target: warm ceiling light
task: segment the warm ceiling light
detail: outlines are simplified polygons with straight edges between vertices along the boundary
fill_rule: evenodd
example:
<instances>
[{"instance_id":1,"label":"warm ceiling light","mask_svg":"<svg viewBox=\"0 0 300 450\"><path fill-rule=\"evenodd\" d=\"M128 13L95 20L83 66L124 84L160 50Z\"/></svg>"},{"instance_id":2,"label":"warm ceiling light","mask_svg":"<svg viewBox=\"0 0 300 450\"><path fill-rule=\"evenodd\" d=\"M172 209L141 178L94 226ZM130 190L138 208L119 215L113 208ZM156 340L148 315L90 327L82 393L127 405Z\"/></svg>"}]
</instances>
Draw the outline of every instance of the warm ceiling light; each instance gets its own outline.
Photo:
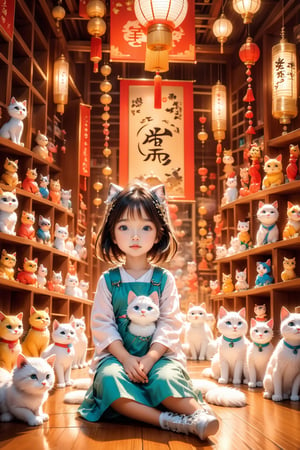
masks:
<instances>
[{"instance_id":1,"label":"warm ceiling light","mask_svg":"<svg viewBox=\"0 0 300 450\"><path fill-rule=\"evenodd\" d=\"M261 0L233 0L232 4L235 11L242 16L244 24L245 23L251 23L254 15L259 9L261 5Z\"/></svg>"},{"instance_id":2,"label":"warm ceiling light","mask_svg":"<svg viewBox=\"0 0 300 450\"><path fill-rule=\"evenodd\" d=\"M227 40L227 39L232 32L233 26L232 28L232 23L225 17L224 13L222 13L219 19L216 20L213 25L213 32L221 46L221 54L223 54L223 42L224 44Z\"/></svg>"},{"instance_id":3,"label":"warm ceiling light","mask_svg":"<svg viewBox=\"0 0 300 450\"><path fill-rule=\"evenodd\" d=\"M68 102L68 92L69 70L69 64L65 58L63 54L54 62L53 77L53 99L55 104L57 104L57 110L60 114L64 114L64 107Z\"/></svg>"},{"instance_id":4,"label":"warm ceiling light","mask_svg":"<svg viewBox=\"0 0 300 450\"><path fill-rule=\"evenodd\" d=\"M61 6L62 1L61 0L57 3L59 4L53 8L52 11L52 16L56 22L56 25L58 29L60 25L60 23L64 18L66 13L65 9Z\"/></svg>"}]
</instances>

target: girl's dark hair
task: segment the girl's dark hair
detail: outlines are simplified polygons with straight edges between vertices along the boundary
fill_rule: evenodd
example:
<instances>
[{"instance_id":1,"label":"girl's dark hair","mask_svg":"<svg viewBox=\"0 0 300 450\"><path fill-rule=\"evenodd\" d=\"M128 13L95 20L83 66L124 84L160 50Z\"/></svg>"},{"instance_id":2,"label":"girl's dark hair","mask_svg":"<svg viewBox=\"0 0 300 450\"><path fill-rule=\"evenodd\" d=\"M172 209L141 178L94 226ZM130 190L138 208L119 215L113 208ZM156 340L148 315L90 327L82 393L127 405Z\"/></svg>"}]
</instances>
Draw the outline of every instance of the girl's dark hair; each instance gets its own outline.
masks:
<instances>
[{"instance_id":1,"label":"girl's dark hair","mask_svg":"<svg viewBox=\"0 0 300 450\"><path fill-rule=\"evenodd\" d=\"M157 243L155 243L147 255L149 262L157 263L169 261L176 253L178 245L169 220L168 206L160 204L155 194L150 191L149 187L139 183L135 183L123 189L107 206L103 222L96 238L96 255L102 260L111 264L122 263L125 259L125 255L114 242L114 229L117 222L123 215L125 211L128 211L128 215L133 216L136 212L141 216L143 208L149 218L155 225L157 232Z\"/></svg>"}]
</instances>

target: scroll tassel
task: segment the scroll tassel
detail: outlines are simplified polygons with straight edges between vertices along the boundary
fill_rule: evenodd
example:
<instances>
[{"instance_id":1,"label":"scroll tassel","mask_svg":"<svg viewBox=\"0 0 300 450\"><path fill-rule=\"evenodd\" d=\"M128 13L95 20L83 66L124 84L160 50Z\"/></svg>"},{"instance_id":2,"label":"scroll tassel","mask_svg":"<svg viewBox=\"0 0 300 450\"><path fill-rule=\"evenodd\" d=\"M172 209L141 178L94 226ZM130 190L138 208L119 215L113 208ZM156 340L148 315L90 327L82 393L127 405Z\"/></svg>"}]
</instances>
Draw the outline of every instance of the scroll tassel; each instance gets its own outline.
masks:
<instances>
[{"instance_id":1,"label":"scroll tassel","mask_svg":"<svg viewBox=\"0 0 300 450\"><path fill-rule=\"evenodd\" d=\"M162 81L162 77L159 75L158 71L154 77L154 108L157 109L161 109L161 99Z\"/></svg>"}]
</instances>

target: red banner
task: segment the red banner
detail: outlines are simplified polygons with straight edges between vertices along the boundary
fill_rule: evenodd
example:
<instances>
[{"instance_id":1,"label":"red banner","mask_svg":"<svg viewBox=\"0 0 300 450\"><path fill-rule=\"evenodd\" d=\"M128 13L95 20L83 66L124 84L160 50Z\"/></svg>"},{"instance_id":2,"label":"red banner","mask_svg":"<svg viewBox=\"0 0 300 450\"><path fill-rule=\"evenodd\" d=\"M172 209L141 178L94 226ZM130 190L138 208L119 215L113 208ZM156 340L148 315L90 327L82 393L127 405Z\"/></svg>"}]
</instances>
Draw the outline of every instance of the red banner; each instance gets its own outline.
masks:
<instances>
[{"instance_id":1,"label":"red banner","mask_svg":"<svg viewBox=\"0 0 300 450\"><path fill-rule=\"evenodd\" d=\"M119 165L119 185L125 185L137 178L142 179L150 184L165 184L168 196L175 199L194 200L194 140L193 117L193 82L162 81L162 109L154 109L154 88L152 80L121 80L120 89L120 142Z\"/></svg>"},{"instance_id":2,"label":"red banner","mask_svg":"<svg viewBox=\"0 0 300 450\"><path fill-rule=\"evenodd\" d=\"M83 104L80 104L80 144L79 167L79 173L81 176L88 177L90 176L90 114L91 106Z\"/></svg>"},{"instance_id":3,"label":"red banner","mask_svg":"<svg viewBox=\"0 0 300 450\"><path fill-rule=\"evenodd\" d=\"M15 0L0 0L0 30L4 36L9 38L10 40L13 38L14 26L15 4Z\"/></svg>"},{"instance_id":4,"label":"red banner","mask_svg":"<svg viewBox=\"0 0 300 450\"><path fill-rule=\"evenodd\" d=\"M89 18L86 11L86 7L88 2L88 0L79 0L79 16L85 18Z\"/></svg>"},{"instance_id":5,"label":"red banner","mask_svg":"<svg viewBox=\"0 0 300 450\"><path fill-rule=\"evenodd\" d=\"M137 19L134 12L133 2L129 2L125 0L111 0L110 51L110 57L112 61L141 62L145 62L146 42L147 38L144 29L140 24ZM174 62L178 61L195 62L195 23L194 0L189 0L187 16L180 26L173 32L172 36L173 46L169 53L169 61Z\"/></svg>"}]
</instances>

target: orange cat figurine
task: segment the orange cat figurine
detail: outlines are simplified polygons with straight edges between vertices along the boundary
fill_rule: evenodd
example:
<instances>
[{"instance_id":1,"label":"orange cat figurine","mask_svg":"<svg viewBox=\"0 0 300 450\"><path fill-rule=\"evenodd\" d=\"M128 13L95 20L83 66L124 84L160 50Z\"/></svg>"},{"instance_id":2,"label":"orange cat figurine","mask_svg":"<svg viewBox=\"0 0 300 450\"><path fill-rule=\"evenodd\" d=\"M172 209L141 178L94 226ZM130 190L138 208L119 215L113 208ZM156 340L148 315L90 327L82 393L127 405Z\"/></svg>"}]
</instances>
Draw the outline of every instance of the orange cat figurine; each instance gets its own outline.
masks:
<instances>
[{"instance_id":1,"label":"orange cat figurine","mask_svg":"<svg viewBox=\"0 0 300 450\"><path fill-rule=\"evenodd\" d=\"M262 185L262 189L264 189L281 185L284 181L284 178L282 168L282 155L280 154L275 158L271 158L266 155L265 154L264 161L264 170L266 175L263 179Z\"/></svg>"},{"instance_id":2,"label":"orange cat figurine","mask_svg":"<svg viewBox=\"0 0 300 450\"><path fill-rule=\"evenodd\" d=\"M57 180L50 179L49 193L51 201L57 204L60 204L61 198L61 187L60 182L61 181Z\"/></svg>"},{"instance_id":3,"label":"orange cat figurine","mask_svg":"<svg viewBox=\"0 0 300 450\"><path fill-rule=\"evenodd\" d=\"M288 201L287 214L288 219L287 223L284 228L283 233L283 238L284 240L292 238L298 237L300 232L300 205L296 204L294 204Z\"/></svg>"},{"instance_id":4,"label":"orange cat figurine","mask_svg":"<svg viewBox=\"0 0 300 450\"><path fill-rule=\"evenodd\" d=\"M36 194L40 196L40 193L38 183L35 181L37 177L37 170L28 168L26 172L26 176L22 183L22 188L27 191L31 193Z\"/></svg>"},{"instance_id":5,"label":"orange cat figurine","mask_svg":"<svg viewBox=\"0 0 300 450\"><path fill-rule=\"evenodd\" d=\"M29 320L30 328L22 344L22 353L27 356L34 357L40 357L42 352L46 349L49 344L50 337L50 333L48 328L50 324L49 308L48 307L43 310L38 310L33 306L31 306Z\"/></svg>"},{"instance_id":6,"label":"orange cat figurine","mask_svg":"<svg viewBox=\"0 0 300 450\"><path fill-rule=\"evenodd\" d=\"M232 279L232 275L230 274L224 274L223 272L222 277L222 291L224 294L233 292L234 291L234 287Z\"/></svg>"},{"instance_id":7,"label":"orange cat figurine","mask_svg":"<svg viewBox=\"0 0 300 450\"><path fill-rule=\"evenodd\" d=\"M30 239L31 240L36 240L35 231L34 227L33 226L35 222L35 213L33 212L28 212L23 210L22 212L21 219L21 224L17 232L17 235L21 237Z\"/></svg>"},{"instance_id":8,"label":"orange cat figurine","mask_svg":"<svg viewBox=\"0 0 300 450\"><path fill-rule=\"evenodd\" d=\"M23 314L22 312L15 316L11 315L6 315L0 311L0 366L10 372L12 371L16 364L17 358L21 350L20 338L23 333L23 326L22 322Z\"/></svg>"},{"instance_id":9,"label":"orange cat figurine","mask_svg":"<svg viewBox=\"0 0 300 450\"><path fill-rule=\"evenodd\" d=\"M14 270L16 263L16 252L12 253L8 253L5 249L2 249L0 260L0 278L1 278L9 280L14 280Z\"/></svg>"},{"instance_id":10,"label":"orange cat figurine","mask_svg":"<svg viewBox=\"0 0 300 450\"><path fill-rule=\"evenodd\" d=\"M36 258L31 260L26 257L25 256L23 266L23 270L19 269L18 268L19 271L17 275L16 280L24 284L30 285L37 286L37 277L36 273L38 265L38 259Z\"/></svg>"}]
</instances>

